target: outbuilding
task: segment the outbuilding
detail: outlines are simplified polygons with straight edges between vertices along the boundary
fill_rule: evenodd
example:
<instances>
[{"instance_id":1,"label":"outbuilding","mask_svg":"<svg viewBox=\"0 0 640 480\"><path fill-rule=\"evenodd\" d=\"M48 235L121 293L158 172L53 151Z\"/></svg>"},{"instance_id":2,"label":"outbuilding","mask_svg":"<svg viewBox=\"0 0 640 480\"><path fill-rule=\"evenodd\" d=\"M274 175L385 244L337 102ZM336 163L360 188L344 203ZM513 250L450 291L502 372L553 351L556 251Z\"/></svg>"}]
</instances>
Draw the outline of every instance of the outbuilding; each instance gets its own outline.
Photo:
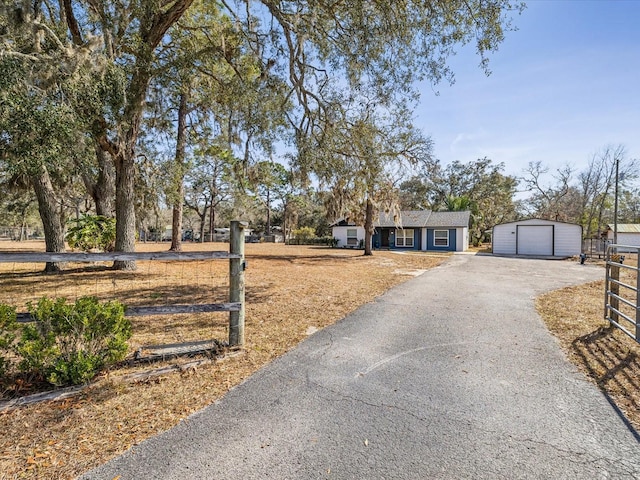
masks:
<instances>
[{"instance_id":1,"label":"outbuilding","mask_svg":"<svg viewBox=\"0 0 640 480\"><path fill-rule=\"evenodd\" d=\"M640 224L617 224L617 244L622 245L640 247ZM614 243L614 225L609 223L606 233L607 239L609 243Z\"/></svg>"},{"instance_id":2,"label":"outbuilding","mask_svg":"<svg viewBox=\"0 0 640 480\"><path fill-rule=\"evenodd\" d=\"M492 232L492 250L494 254L535 256L558 257L568 257L581 254L582 244L582 229L580 225L541 219L530 219L495 225Z\"/></svg>"}]
</instances>

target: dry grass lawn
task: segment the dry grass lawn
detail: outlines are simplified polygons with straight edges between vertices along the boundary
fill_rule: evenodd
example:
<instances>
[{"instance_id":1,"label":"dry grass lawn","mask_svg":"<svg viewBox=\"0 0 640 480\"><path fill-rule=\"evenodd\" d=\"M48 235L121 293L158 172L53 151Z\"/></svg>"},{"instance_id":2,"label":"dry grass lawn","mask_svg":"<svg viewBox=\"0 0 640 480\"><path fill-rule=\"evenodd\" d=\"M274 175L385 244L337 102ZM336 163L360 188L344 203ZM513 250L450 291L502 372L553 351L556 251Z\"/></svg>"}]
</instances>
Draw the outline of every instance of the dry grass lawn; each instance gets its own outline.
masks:
<instances>
[{"instance_id":1,"label":"dry grass lawn","mask_svg":"<svg viewBox=\"0 0 640 480\"><path fill-rule=\"evenodd\" d=\"M596 384L618 408L636 430L640 432L640 345L604 320L604 280L554 291L540 297L536 301L537 308L551 332L557 337L568 358ZM629 284L635 284L635 277L631 278L628 271L622 270L621 279ZM624 263L637 265L637 259L630 256Z\"/></svg>"},{"instance_id":2,"label":"dry grass lawn","mask_svg":"<svg viewBox=\"0 0 640 480\"><path fill-rule=\"evenodd\" d=\"M64 400L46 402L0 412L0 478L71 478L123 452L133 445L173 426L190 414L210 404L261 367L293 347L313 331L333 323L358 307L422 270L434 267L447 257L442 255L377 252L371 257L363 257L362 251L249 243L245 248L248 267L246 274L246 347L243 351L211 363L138 382L123 381L124 375L159 367L155 364L124 368L107 373L80 393ZM0 264L0 303L8 303L22 309L42 296L74 298L84 295L95 295L105 300L116 298L129 305L225 301L228 291L228 261L219 260L203 262L139 262L137 272L111 272L99 266L73 265L64 274L46 275L39 272L44 265ZM132 352L142 346L205 339L227 340L228 313L133 318ZM44 251L44 245L30 242L19 244L1 242L0 251L19 250ZM227 244L186 244L184 250L228 250ZM138 250L166 250L169 244L140 244ZM195 360L186 359L164 363L170 365ZM4 391L3 397L16 396L16 391Z\"/></svg>"}]
</instances>

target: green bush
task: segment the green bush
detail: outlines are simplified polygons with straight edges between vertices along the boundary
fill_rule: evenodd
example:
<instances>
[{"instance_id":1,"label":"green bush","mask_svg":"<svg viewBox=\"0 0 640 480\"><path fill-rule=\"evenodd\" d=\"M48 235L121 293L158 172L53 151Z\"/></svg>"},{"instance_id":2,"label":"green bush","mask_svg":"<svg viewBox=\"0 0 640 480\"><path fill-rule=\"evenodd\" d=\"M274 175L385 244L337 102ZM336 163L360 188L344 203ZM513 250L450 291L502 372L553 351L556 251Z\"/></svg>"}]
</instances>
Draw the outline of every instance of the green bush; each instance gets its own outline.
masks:
<instances>
[{"instance_id":1,"label":"green bush","mask_svg":"<svg viewBox=\"0 0 640 480\"><path fill-rule=\"evenodd\" d=\"M80 218L69 221L73 225L68 228L66 239L72 249L79 249L83 251L100 250L107 252L115 250L116 226L115 219L102 216L83 215Z\"/></svg>"},{"instance_id":2,"label":"green bush","mask_svg":"<svg viewBox=\"0 0 640 480\"><path fill-rule=\"evenodd\" d=\"M304 238L300 237L295 237L288 240L288 245L325 245L333 247L337 246L338 240L331 236L319 237L314 237L309 238L309 237Z\"/></svg>"},{"instance_id":3,"label":"green bush","mask_svg":"<svg viewBox=\"0 0 640 480\"><path fill-rule=\"evenodd\" d=\"M305 244L316 237L315 229L311 227L301 227L292 231L293 237L301 244Z\"/></svg>"},{"instance_id":4,"label":"green bush","mask_svg":"<svg viewBox=\"0 0 640 480\"><path fill-rule=\"evenodd\" d=\"M56 386L81 384L90 380L102 369L125 358L127 350L127 341L131 336L131 325L124 315L124 306L117 302L99 303L95 297L81 297L73 304L67 304L65 299L52 300L45 297L41 299L35 307L29 303L29 309L36 322L25 326L16 347L16 351L21 360L18 366L20 371L34 375Z\"/></svg>"},{"instance_id":5,"label":"green bush","mask_svg":"<svg viewBox=\"0 0 640 480\"><path fill-rule=\"evenodd\" d=\"M6 355L13 351L18 327L16 320L16 313L15 308L6 305L0 304L0 379L5 376L11 365L10 359Z\"/></svg>"}]
</instances>

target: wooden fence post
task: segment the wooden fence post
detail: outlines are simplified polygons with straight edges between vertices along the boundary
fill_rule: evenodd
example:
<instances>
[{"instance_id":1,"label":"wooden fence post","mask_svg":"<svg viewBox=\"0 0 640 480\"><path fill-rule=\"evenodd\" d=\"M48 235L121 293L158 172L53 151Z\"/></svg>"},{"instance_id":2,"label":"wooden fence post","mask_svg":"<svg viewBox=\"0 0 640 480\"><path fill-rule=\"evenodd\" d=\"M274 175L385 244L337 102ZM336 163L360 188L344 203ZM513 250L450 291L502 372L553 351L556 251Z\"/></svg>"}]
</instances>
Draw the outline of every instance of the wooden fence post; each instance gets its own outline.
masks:
<instances>
[{"instance_id":1,"label":"wooden fence post","mask_svg":"<svg viewBox=\"0 0 640 480\"><path fill-rule=\"evenodd\" d=\"M620 264L620 255L616 253L616 254L611 255L611 261L616 265L612 265L610 271L610 276L611 280L615 280L615 282L611 282L610 288L612 294L619 296L620 292L620 285L617 283L615 283L620 281L620 266L616 266ZM610 304L613 309L618 310L620 307L618 298L612 296L610 299ZM611 319L617 323L619 320L619 316L616 311L612 310L611 313Z\"/></svg>"},{"instance_id":2,"label":"wooden fence post","mask_svg":"<svg viewBox=\"0 0 640 480\"><path fill-rule=\"evenodd\" d=\"M244 340L245 295L245 282L244 277L245 263L244 254L245 244L244 229L248 226L248 222L232 221L230 227L230 253L240 255L240 258L230 258L230 284L229 303L239 302L241 306L239 311L231 311L229 314L229 346L244 346Z\"/></svg>"}]
</instances>

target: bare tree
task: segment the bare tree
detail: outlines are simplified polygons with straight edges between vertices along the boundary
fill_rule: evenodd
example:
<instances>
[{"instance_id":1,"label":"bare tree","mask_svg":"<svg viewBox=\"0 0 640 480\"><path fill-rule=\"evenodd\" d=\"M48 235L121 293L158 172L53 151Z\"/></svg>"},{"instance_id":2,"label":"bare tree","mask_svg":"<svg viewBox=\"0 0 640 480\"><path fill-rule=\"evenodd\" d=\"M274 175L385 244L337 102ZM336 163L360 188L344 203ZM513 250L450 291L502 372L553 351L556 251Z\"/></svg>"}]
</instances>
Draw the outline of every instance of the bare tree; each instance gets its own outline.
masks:
<instances>
[{"instance_id":1,"label":"bare tree","mask_svg":"<svg viewBox=\"0 0 640 480\"><path fill-rule=\"evenodd\" d=\"M607 209L611 202L611 196L614 192L616 179L616 164L618 168L618 180L620 185L626 185L637 177L637 164L636 160L626 158L626 148L622 145L606 146L594 154L590 160L587 169L579 175L582 211L580 220L585 230L585 238L589 238L601 232L604 226Z\"/></svg>"},{"instance_id":2,"label":"bare tree","mask_svg":"<svg viewBox=\"0 0 640 480\"><path fill-rule=\"evenodd\" d=\"M555 182L551 185L544 184L545 176L549 171L549 168L545 166L539 161L535 162L530 162L525 170L525 175L522 179L526 186L528 191L532 192L532 196L529 200L529 204L532 210L531 213L538 218L562 221L568 221L569 219L566 208L566 200L571 191L571 184L573 172L573 168L568 165L558 168L552 176Z\"/></svg>"}]
</instances>

